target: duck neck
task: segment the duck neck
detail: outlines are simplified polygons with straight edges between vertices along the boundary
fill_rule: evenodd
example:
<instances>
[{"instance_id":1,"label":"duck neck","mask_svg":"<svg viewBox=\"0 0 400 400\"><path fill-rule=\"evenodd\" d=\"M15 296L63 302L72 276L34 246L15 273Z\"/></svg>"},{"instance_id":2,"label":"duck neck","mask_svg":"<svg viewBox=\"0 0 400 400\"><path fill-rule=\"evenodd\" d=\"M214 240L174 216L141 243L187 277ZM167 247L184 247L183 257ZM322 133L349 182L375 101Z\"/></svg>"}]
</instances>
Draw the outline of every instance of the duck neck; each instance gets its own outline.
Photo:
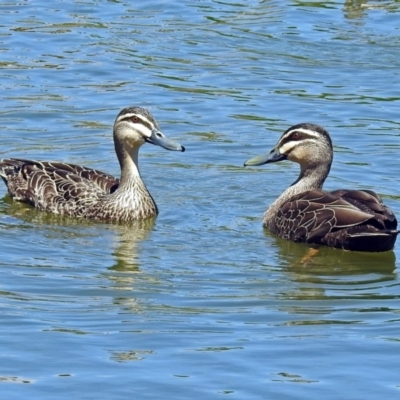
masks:
<instances>
[{"instance_id":1,"label":"duck neck","mask_svg":"<svg viewBox=\"0 0 400 400\"><path fill-rule=\"evenodd\" d=\"M139 147L134 147L128 150L124 146L117 152L119 163L120 163L121 173L119 188L125 190L134 189L140 182L144 187L144 184L141 178L138 162Z\"/></svg>"},{"instance_id":2,"label":"duck neck","mask_svg":"<svg viewBox=\"0 0 400 400\"><path fill-rule=\"evenodd\" d=\"M266 211L264 221L266 221L266 225L268 225L268 221L272 222L282 206L292 197L304 192L315 189L321 189L326 178L329 174L331 163L327 164L322 164L302 166L299 176L296 181L283 192L270 206Z\"/></svg>"},{"instance_id":3,"label":"duck neck","mask_svg":"<svg viewBox=\"0 0 400 400\"><path fill-rule=\"evenodd\" d=\"M141 218L154 215L158 213L157 207L141 177L139 169L138 160L139 150L140 146L127 147L116 142L116 146L115 147L120 165L121 173L119 188L112 194L120 199L120 204L124 206L127 210L130 209L133 214L140 214Z\"/></svg>"}]
</instances>

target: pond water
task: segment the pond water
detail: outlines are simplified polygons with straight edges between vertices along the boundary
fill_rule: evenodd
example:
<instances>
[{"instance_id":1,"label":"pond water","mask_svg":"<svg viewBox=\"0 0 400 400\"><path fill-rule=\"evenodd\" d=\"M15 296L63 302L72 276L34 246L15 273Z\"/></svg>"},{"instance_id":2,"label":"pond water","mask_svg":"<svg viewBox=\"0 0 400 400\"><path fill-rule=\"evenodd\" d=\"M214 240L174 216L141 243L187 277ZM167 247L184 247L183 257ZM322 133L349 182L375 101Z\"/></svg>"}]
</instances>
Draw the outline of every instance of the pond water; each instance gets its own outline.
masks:
<instances>
[{"instance_id":1,"label":"pond water","mask_svg":"<svg viewBox=\"0 0 400 400\"><path fill-rule=\"evenodd\" d=\"M186 146L186 153L168 152L148 144L141 149L141 173L161 212L157 219L127 226L73 220L48 215L11 201L4 185L0 185L0 397L22 399L186 399L193 397L200 399L337 399L396 398L400 389L399 246L384 254L351 253L325 248L306 262L307 246L282 241L261 229L263 210L297 177L298 166L288 163L243 169L243 161L273 147L282 132L292 124L308 121L318 123L329 129L335 146L335 160L325 188L373 188L400 217L399 166L400 1L228 1L206 0L157 1L53 0L6 0L0 6L0 97L0 156L68 161L119 174L112 141L112 124L119 110L132 104L150 108L166 134Z\"/></svg>"}]
</instances>

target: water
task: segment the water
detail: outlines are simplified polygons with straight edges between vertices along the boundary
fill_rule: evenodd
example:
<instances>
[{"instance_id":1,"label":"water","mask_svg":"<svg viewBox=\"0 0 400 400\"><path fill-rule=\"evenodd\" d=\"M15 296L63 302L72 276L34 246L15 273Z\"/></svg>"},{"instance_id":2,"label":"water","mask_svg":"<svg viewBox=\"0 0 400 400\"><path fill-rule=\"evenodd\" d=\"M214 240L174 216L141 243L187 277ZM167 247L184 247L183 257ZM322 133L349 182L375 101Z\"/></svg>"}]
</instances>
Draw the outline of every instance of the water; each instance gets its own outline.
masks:
<instances>
[{"instance_id":1,"label":"water","mask_svg":"<svg viewBox=\"0 0 400 400\"><path fill-rule=\"evenodd\" d=\"M216 1L143 2L113 1L7 1L0 4L0 82L2 105L0 121L0 158L13 156L70 161L119 174L110 128L119 109L134 104L150 108L166 134L186 146L187 153L167 152L146 144L141 151L141 172L161 211L157 219L131 227L72 220L40 213L10 200L3 184L0 188L0 309L0 398L61 399L191 398L282 399L395 398L400 389L398 245L393 253L366 255L323 249L314 258L306 259L308 247L279 240L260 228L263 210L296 178L298 167L290 163L243 169L243 161L273 147L283 130L295 123L311 120L328 128L335 144L335 161L325 188L353 187L375 189L396 214L400 215L398 188L400 44L399 1L333 1L329 2L265 1L224 2Z\"/></svg>"}]
</instances>

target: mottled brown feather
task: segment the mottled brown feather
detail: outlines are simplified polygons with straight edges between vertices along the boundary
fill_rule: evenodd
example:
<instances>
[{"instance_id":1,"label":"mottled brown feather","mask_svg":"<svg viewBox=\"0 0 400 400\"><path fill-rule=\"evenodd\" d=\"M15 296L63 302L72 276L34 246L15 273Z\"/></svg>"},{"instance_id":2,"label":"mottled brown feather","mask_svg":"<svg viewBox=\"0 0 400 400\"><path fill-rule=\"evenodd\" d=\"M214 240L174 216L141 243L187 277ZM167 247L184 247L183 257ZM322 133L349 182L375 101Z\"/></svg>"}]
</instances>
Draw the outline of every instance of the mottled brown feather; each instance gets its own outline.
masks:
<instances>
[{"instance_id":1,"label":"mottled brown feather","mask_svg":"<svg viewBox=\"0 0 400 400\"><path fill-rule=\"evenodd\" d=\"M71 215L73 208L71 202L77 202L76 215L80 215L79 209L83 209L85 204L92 203L107 194L112 193L118 185L118 179L98 170L86 168L78 165L58 162L41 162L33 160L19 159L3 159L0 163L0 174L7 185L14 198L18 200L27 202L40 210Z\"/></svg>"},{"instance_id":2,"label":"mottled brown feather","mask_svg":"<svg viewBox=\"0 0 400 400\"><path fill-rule=\"evenodd\" d=\"M362 205L358 207L347 200L349 191L342 190L333 192L326 192L314 189L295 196L288 200L277 213L274 223L275 227L274 232L281 237L295 241L322 244L328 240L325 236L343 229L363 225L368 232L377 232L381 229L386 230L396 229L396 223L392 212L387 213L387 208L382 203L378 195L360 191L351 191L350 197L355 199ZM347 195L346 198L339 195ZM367 203L362 203L363 199Z\"/></svg>"}]
</instances>

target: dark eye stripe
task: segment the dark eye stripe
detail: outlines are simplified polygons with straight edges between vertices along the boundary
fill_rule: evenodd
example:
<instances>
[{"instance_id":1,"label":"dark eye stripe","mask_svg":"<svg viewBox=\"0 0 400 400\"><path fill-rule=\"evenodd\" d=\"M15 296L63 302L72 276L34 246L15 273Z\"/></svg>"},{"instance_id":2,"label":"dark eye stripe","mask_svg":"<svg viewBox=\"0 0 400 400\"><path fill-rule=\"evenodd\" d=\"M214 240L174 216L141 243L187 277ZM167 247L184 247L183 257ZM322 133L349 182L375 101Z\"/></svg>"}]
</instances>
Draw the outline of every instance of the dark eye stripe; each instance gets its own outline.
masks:
<instances>
[{"instance_id":1,"label":"dark eye stripe","mask_svg":"<svg viewBox=\"0 0 400 400\"><path fill-rule=\"evenodd\" d=\"M294 142L298 142L303 141L308 139L315 140L317 139L315 134L310 133L309 135L307 132L296 130L290 132L290 134L285 136L281 141L281 145L283 145L287 143L292 141ZM297 137L293 137L296 133Z\"/></svg>"},{"instance_id":2,"label":"dark eye stripe","mask_svg":"<svg viewBox=\"0 0 400 400\"><path fill-rule=\"evenodd\" d=\"M303 139L305 139L304 135L300 134L302 133L297 132L297 138L294 138L292 133L288 136L282 139L284 140L281 141L281 145L283 145L289 142L294 141L299 141Z\"/></svg>"},{"instance_id":3,"label":"dark eye stripe","mask_svg":"<svg viewBox=\"0 0 400 400\"><path fill-rule=\"evenodd\" d=\"M142 120L138 115L135 115L136 118L138 118L140 123L145 126L150 130L154 129L153 128L153 126L147 121ZM121 119L121 121L131 121L131 120L133 116L131 115Z\"/></svg>"}]
</instances>

